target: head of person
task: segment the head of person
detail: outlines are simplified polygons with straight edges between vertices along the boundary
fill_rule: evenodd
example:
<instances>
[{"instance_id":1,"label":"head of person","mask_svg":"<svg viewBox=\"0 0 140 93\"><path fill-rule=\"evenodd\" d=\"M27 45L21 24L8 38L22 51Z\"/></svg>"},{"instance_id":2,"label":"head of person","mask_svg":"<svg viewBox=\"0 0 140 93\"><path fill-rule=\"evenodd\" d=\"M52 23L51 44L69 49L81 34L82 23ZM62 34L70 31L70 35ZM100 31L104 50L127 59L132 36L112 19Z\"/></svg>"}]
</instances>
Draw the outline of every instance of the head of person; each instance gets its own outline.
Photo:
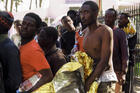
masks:
<instances>
[{"instance_id":1,"label":"head of person","mask_svg":"<svg viewBox=\"0 0 140 93\"><path fill-rule=\"evenodd\" d=\"M39 29L36 34L38 35L43 27L48 27L47 23L44 21L43 22L42 20L41 25Z\"/></svg>"},{"instance_id":2,"label":"head of person","mask_svg":"<svg viewBox=\"0 0 140 93\"><path fill-rule=\"evenodd\" d=\"M38 42L39 44L43 49L44 50L48 51L49 50L55 45L58 37L58 31L53 27L43 27L40 32L38 36Z\"/></svg>"},{"instance_id":3,"label":"head of person","mask_svg":"<svg viewBox=\"0 0 140 93\"><path fill-rule=\"evenodd\" d=\"M74 27L72 19L68 16L63 16L61 20L61 22L64 28L69 31L75 31L75 25Z\"/></svg>"},{"instance_id":4,"label":"head of person","mask_svg":"<svg viewBox=\"0 0 140 93\"><path fill-rule=\"evenodd\" d=\"M48 27L47 23L44 21L42 21L41 26L42 27Z\"/></svg>"},{"instance_id":5,"label":"head of person","mask_svg":"<svg viewBox=\"0 0 140 93\"><path fill-rule=\"evenodd\" d=\"M79 11L80 13L80 17L83 24L83 25L87 25L87 26L92 24L96 24L98 14L99 8L96 2L92 1L87 1L83 3Z\"/></svg>"},{"instance_id":6,"label":"head of person","mask_svg":"<svg viewBox=\"0 0 140 93\"><path fill-rule=\"evenodd\" d=\"M121 28L126 27L129 22L129 19L127 19L131 16L130 15L129 13L121 13L119 17L118 26Z\"/></svg>"},{"instance_id":7,"label":"head of person","mask_svg":"<svg viewBox=\"0 0 140 93\"><path fill-rule=\"evenodd\" d=\"M33 13L27 13L24 17L22 23L20 34L22 39L27 39L28 40L29 39L30 40L34 38L34 37L37 33L41 26L42 20L41 19L37 14Z\"/></svg>"},{"instance_id":8,"label":"head of person","mask_svg":"<svg viewBox=\"0 0 140 93\"><path fill-rule=\"evenodd\" d=\"M75 26L77 13L75 10L70 10L67 12L67 16L69 16L72 20Z\"/></svg>"},{"instance_id":9,"label":"head of person","mask_svg":"<svg viewBox=\"0 0 140 93\"><path fill-rule=\"evenodd\" d=\"M14 18L12 14L12 13L4 11L0 11L0 34L7 34L11 27L13 22L14 22Z\"/></svg>"},{"instance_id":10,"label":"head of person","mask_svg":"<svg viewBox=\"0 0 140 93\"><path fill-rule=\"evenodd\" d=\"M111 8L105 11L105 24L111 27L113 25L114 25L117 18L117 11L115 9Z\"/></svg>"},{"instance_id":11,"label":"head of person","mask_svg":"<svg viewBox=\"0 0 140 93\"><path fill-rule=\"evenodd\" d=\"M14 23L14 28L16 29L17 33L19 33L21 26L21 21L19 20L15 20Z\"/></svg>"}]
</instances>

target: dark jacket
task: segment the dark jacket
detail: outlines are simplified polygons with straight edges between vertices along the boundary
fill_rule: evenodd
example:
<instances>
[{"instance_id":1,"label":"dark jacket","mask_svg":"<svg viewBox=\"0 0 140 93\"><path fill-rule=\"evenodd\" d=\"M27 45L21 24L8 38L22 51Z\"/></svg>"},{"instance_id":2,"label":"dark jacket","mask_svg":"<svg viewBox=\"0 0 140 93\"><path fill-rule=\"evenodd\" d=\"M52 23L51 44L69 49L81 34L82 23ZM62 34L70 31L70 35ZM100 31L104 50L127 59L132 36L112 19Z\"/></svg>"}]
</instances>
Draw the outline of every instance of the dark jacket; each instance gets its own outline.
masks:
<instances>
[{"instance_id":1,"label":"dark jacket","mask_svg":"<svg viewBox=\"0 0 140 93\"><path fill-rule=\"evenodd\" d=\"M66 56L70 54L73 47L75 43L75 32L69 32L67 31L63 33L61 39L60 38L61 45L61 49L64 49L65 50L65 54Z\"/></svg>"},{"instance_id":2,"label":"dark jacket","mask_svg":"<svg viewBox=\"0 0 140 93\"><path fill-rule=\"evenodd\" d=\"M17 90L19 86L22 81L22 76L20 62L20 58L18 49L14 44L9 38L6 38L6 39L0 42L0 62L2 63L3 71L4 86L6 93L16 93L16 89Z\"/></svg>"},{"instance_id":3,"label":"dark jacket","mask_svg":"<svg viewBox=\"0 0 140 93\"><path fill-rule=\"evenodd\" d=\"M3 72L2 63L0 61L0 93L5 93L4 84L3 76Z\"/></svg>"},{"instance_id":4,"label":"dark jacket","mask_svg":"<svg viewBox=\"0 0 140 93\"><path fill-rule=\"evenodd\" d=\"M113 52L113 64L115 72L124 72L127 73L125 72L127 68L128 56L128 48L127 39L124 31L123 31L118 28L116 29L114 29L113 32L114 43Z\"/></svg>"}]
</instances>

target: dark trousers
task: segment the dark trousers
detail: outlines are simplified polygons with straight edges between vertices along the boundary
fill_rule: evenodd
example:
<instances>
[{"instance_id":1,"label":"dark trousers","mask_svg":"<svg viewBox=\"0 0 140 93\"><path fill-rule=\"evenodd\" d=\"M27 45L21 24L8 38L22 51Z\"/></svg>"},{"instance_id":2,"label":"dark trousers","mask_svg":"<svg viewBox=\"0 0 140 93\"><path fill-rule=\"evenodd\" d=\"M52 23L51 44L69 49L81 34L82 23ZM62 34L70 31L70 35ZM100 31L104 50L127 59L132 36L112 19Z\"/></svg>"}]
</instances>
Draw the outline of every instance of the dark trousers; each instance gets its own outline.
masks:
<instances>
[{"instance_id":1,"label":"dark trousers","mask_svg":"<svg viewBox=\"0 0 140 93\"><path fill-rule=\"evenodd\" d=\"M133 93L133 67L130 63L128 66L128 71L127 71L125 84L123 86L123 91L126 93Z\"/></svg>"}]
</instances>

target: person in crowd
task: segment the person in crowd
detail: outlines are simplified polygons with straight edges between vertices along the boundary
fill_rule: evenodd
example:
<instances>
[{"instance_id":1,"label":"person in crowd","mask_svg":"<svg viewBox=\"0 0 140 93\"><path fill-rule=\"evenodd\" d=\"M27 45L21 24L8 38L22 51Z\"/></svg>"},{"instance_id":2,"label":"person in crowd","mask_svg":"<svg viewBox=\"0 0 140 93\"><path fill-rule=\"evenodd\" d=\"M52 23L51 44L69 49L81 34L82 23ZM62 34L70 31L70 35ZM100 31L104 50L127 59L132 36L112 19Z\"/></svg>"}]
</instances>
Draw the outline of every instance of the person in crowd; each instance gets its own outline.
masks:
<instances>
[{"instance_id":1,"label":"person in crowd","mask_svg":"<svg viewBox=\"0 0 140 93\"><path fill-rule=\"evenodd\" d=\"M14 27L16 32L17 33L11 36L11 39L15 44L19 49L19 47L21 44L21 35L20 37L19 33L21 26L21 21L20 20L16 20L15 22L14 20Z\"/></svg>"},{"instance_id":2,"label":"person in crowd","mask_svg":"<svg viewBox=\"0 0 140 93\"><path fill-rule=\"evenodd\" d=\"M64 54L67 56L71 54L71 51L75 42L75 32L76 30L73 24L73 23L72 19L68 16L63 16L61 20L63 26L66 30L66 32L62 34L62 36L60 40L61 44L61 48Z\"/></svg>"},{"instance_id":3,"label":"person in crowd","mask_svg":"<svg viewBox=\"0 0 140 93\"><path fill-rule=\"evenodd\" d=\"M39 34L41 29L43 28L41 27L48 27L47 23L44 21L43 22L42 20L41 25L39 29L36 33L35 37L33 38L37 41L35 42L38 42L38 34Z\"/></svg>"},{"instance_id":4,"label":"person in crowd","mask_svg":"<svg viewBox=\"0 0 140 93\"><path fill-rule=\"evenodd\" d=\"M70 10L67 12L67 16L68 16L72 19L73 23L74 26L77 27L79 25L80 21L77 15L79 13L75 10Z\"/></svg>"},{"instance_id":5,"label":"person in crowd","mask_svg":"<svg viewBox=\"0 0 140 93\"><path fill-rule=\"evenodd\" d=\"M93 58L94 62L93 69L92 73L89 75L85 81L85 91L88 91L91 85L94 81L100 81L99 88L98 86L97 93L115 93L115 87L117 79L116 75L113 68L112 58L113 50L113 33L112 29L105 25L104 25L97 23L97 18L99 9L97 4L93 1L87 1L83 3L79 11L80 11L80 15L82 23L85 25L87 25L87 29L88 28L84 35L83 44L84 51L92 58Z\"/></svg>"},{"instance_id":6,"label":"person in crowd","mask_svg":"<svg viewBox=\"0 0 140 93\"><path fill-rule=\"evenodd\" d=\"M133 89L133 84L132 86L133 78L133 73L134 59L135 47L137 40L137 36L135 28L133 24L130 19L130 14L128 13L121 13L119 17L118 25L120 29L122 29L126 34L128 42L129 54L129 59L128 70L126 76L126 82L123 87L123 89L125 92L126 93L132 93Z\"/></svg>"},{"instance_id":7,"label":"person in crowd","mask_svg":"<svg viewBox=\"0 0 140 93\"><path fill-rule=\"evenodd\" d=\"M51 27L45 27L43 28L42 28L38 37L38 42L41 47L45 52L46 59L47 59L50 65L53 75L55 76L56 73L61 67L62 66L66 63L66 60L64 55L62 51L60 51L62 50L56 47L56 43L58 36L58 32L55 28Z\"/></svg>"},{"instance_id":8,"label":"person in crowd","mask_svg":"<svg viewBox=\"0 0 140 93\"><path fill-rule=\"evenodd\" d=\"M116 82L115 93L122 93L122 84L123 84L125 80L125 76L127 71L128 57L128 52L127 47L128 49L127 40L124 30L123 32L120 28L115 27L115 22L117 18L117 11L112 8L111 8L107 10L106 9L105 16L105 24L112 28L113 30L114 45L113 50L113 62L114 70L117 76L118 80L117 84Z\"/></svg>"},{"instance_id":9,"label":"person in crowd","mask_svg":"<svg viewBox=\"0 0 140 93\"><path fill-rule=\"evenodd\" d=\"M0 61L2 66L2 70L0 71L3 71L3 77L5 93L16 93L16 89L17 90L19 86L22 81L22 75L20 62L20 58L19 51L17 47L15 45L8 37L8 32L11 27L14 20L14 18L12 14L8 12L2 11L0 11Z\"/></svg>"},{"instance_id":10,"label":"person in crowd","mask_svg":"<svg viewBox=\"0 0 140 93\"><path fill-rule=\"evenodd\" d=\"M21 37L21 42L20 53L20 57L22 69L23 77L23 83L26 79L27 80L34 75L38 73L42 76L40 80L27 92L31 92L38 88L42 85L46 83L51 81L53 77L53 75L50 67L47 60L46 61L45 55L43 51L39 45L34 39L34 37L40 28L41 26L42 21L40 17L37 14L33 13L28 13L24 16L23 20L20 33Z\"/></svg>"}]
</instances>

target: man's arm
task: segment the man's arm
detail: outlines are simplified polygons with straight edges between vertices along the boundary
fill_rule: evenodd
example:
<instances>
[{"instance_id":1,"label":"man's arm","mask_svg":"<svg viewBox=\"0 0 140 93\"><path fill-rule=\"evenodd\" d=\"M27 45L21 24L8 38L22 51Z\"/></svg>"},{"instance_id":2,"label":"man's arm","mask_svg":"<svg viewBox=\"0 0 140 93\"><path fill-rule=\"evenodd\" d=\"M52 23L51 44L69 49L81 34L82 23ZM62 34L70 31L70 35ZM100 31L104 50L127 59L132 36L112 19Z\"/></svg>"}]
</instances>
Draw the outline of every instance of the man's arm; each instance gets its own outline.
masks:
<instances>
[{"instance_id":1,"label":"man's arm","mask_svg":"<svg viewBox=\"0 0 140 93\"><path fill-rule=\"evenodd\" d=\"M53 75L51 71L51 69L42 69L44 70L40 70L39 72L42 76L40 80L38 81L34 87L29 90L29 93L30 93L35 90L42 86L42 85L51 81L52 81L53 77Z\"/></svg>"},{"instance_id":2,"label":"man's arm","mask_svg":"<svg viewBox=\"0 0 140 93\"><path fill-rule=\"evenodd\" d=\"M111 29L104 29L102 34L103 34L101 42L102 43L101 46L102 44L101 49L101 55L100 60L95 69L95 71L91 73L91 75L87 78L86 83L86 91L88 91L92 83L98 78L99 78L102 73L105 69L105 68L108 64L110 60L111 61L112 60L111 56L113 49L113 34Z\"/></svg>"},{"instance_id":3,"label":"man's arm","mask_svg":"<svg viewBox=\"0 0 140 93\"><path fill-rule=\"evenodd\" d=\"M125 74L126 74L127 70L128 62L128 50L127 39L124 31L121 31L120 36L120 43L121 53L122 67L122 73Z\"/></svg>"},{"instance_id":4,"label":"man's arm","mask_svg":"<svg viewBox=\"0 0 140 93\"><path fill-rule=\"evenodd\" d=\"M30 58L29 56L32 67L34 67L35 70L39 72L42 76L40 80L38 81L34 87L29 90L29 92L31 92L42 86L44 84L49 82L53 79L53 75L50 67L47 60L46 60L45 56L42 52L38 51L34 51L34 52L31 56L30 54Z\"/></svg>"},{"instance_id":5,"label":"man's arm","mask_svg":"<svg viewBox=\"0 0 140 93\"><path fill-rule=\"evenodd\" d=\"M20 61L19 53L18 49L14 46L11 47L8 47L4 48L8 50L4 51L6 54L5 55L6 63L7 67L6 65L7 69L7 76L5 80L5 85L6 89L9 89L5 91L16 91L17 90L19 86L22 81L22 75Z\"/></svg>"}]
</instances>

